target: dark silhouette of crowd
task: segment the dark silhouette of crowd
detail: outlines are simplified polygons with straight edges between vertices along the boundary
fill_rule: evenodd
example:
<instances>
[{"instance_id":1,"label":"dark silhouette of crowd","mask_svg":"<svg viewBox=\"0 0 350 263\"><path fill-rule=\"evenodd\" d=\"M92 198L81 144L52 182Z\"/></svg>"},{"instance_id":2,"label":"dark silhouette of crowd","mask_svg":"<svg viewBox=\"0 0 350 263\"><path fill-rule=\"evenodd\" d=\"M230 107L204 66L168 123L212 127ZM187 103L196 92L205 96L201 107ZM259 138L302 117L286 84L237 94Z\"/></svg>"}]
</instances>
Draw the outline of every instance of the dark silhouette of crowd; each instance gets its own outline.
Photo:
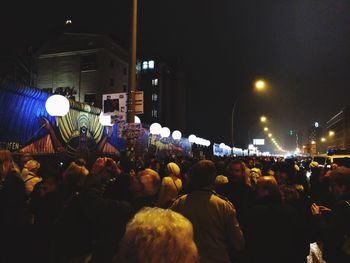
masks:
<instances>
[{"instance_id":1,"label":"dark silhouette of crowd","mask_svg":"<svg viewBox=\"0 0 350 263\"><path fill-rule=\"evenodd\" d=\"M82 262L105 263L119 262L132 263L154 263L159 262L192 263L253 263L257 262L280 263L295 263L318 262L310 249L310 244L316 244L326 263L350 263L350 167L333 165L329 169L305 158L249 157L236 158L230 157L213 157L207 160L172 155L164 159L147 153L133 161L123 154L116 157L101 156L94 160L69 160L56 156L43 157L27 154L15 155L5 150L0 150L0 262L29 262L78 263Z\"/></svg>"}]
</instances>

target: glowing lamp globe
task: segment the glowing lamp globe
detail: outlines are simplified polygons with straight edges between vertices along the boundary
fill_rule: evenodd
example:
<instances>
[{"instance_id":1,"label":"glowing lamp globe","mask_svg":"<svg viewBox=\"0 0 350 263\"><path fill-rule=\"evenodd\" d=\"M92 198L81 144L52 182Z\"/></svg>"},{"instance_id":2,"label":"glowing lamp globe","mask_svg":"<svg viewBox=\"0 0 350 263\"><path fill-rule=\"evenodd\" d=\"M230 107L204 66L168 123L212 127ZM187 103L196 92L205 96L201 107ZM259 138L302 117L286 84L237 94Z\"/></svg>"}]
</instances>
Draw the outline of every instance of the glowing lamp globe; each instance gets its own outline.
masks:
<instances>
[{"instance_id":1,"label":"glowing lamp globe","mask_svg":"<svg viewBox=\"0 0 350 263\"><path fill-rule=\"evenodd\" d=\"M111 122L111 116L109 115L104 115L102 111L101 114L99 116L99 121L102 126L113 126L113 124Z\"/></svg>"},{"instance_id":2,"label":"glowing lamp globe","mask_svg":"<svg viewBox=\"0 0 350 263\"><path fill-rule=\"evenodd\" d=\"M159 123L153 123L150 127L150 133L154 135L159 135L161 133L162 127Z\"/></svg>"},{"instance_id":3,"label":"glowing lamp globe","mask_svg":"<svg viewBox=\"0 0 350 263\"><path fill-rule=\"evenodd\" d=\"M69 111L70 107L69 100L65 97L61 95L57 95L57 94L49 97L46 101L45 106L46 110L50 116L57 117L61 117L66 115Z\"/></svg>"},{"instance_id":4,"label":"glowing lamp globe","mask_svg":"<svg viewBox=\"0 0 350 263\"><path fill-rule=\"evenodd\" d=\"M211 144L212 143L208 140L206 140L206 145L205 146L209 147Z\"/></svg>"},{"instance_id":5,"label":"glowing lamp globe","mask_svg":"<svg viewBox=\"0 0 350 263\"><path fill-rule=\"evenodd\" d=\"M226 145L224 143L220 143L219 147L223 149L224 149Z\"/></svg>"},{"instance_id":6,"label":"glowing lamp globe","mask_svg":"<svg viewBox=\"0 0 350 263\"><path fill-rule=\"evenodd\" d=\"M139 117L135 115L134 118L134 123L140 124L141 122L141 121Z\"/></svg>"},{"instance_id":7,"label":"glowing lamp globe","mask_svg":"<svg viewBox=\"0 0 350 263\"><path fill-rule=\"evenodd\" d=\"M163 138L167 138L171 135L169 134L171 133L169 128L165 127L163 127L160 132L161 137Z\"/></svg>"},{"instance_id":8,"label":"glowing lamp globe","mask_svg":"<svg viewBox=\"0 0 350 263\"><path fill-rule=\"evenodd\" d=\"M173 130L172 137L174 140L180 140L182 136L181 132L177 130L175 130L174 132Z\"/></svg>"},{"instance_id":9,"label":"glowing lamp globe","mask_svg":"<svg viewBox=\"0 0 350 263\"><path fill-rule=\"evenodd\" d=\"M188 139L190 143L195 143L197 137L195 135L191 134L188 138Z\"/></svg>"}]
</instances>

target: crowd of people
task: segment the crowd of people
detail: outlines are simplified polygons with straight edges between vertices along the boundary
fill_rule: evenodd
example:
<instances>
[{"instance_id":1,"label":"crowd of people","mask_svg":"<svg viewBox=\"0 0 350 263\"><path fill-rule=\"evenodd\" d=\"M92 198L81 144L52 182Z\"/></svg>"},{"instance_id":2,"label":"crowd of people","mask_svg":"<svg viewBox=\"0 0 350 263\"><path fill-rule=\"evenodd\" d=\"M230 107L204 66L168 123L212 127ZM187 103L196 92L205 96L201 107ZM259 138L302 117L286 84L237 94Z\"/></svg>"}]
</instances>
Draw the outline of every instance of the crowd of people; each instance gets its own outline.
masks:
<instances>
[{"instance_id":1,"label":"crowd of people","mask_svg":"<svg viewBox=\"0 0 350 263\"><path fill-rule=\"evenodd\" d=\"M49 160L27 154L15 157L8 150L0 150L0 224L1 228L0 243L0 262L46 262L61 263L66 262L121 263L197 263L253 263L258 262L281 263L304 263L310 260L310 244L317 242L327 263L350 263L350 168L334 165L329 169L309 160L266 157L223 158L213 157L207 160L186 157L172 156L160 159L147 153L133 161L123 155L116 157L99 157L94 161L80 159L67 161L53 156Z\"/></svg>"}]
</instances>

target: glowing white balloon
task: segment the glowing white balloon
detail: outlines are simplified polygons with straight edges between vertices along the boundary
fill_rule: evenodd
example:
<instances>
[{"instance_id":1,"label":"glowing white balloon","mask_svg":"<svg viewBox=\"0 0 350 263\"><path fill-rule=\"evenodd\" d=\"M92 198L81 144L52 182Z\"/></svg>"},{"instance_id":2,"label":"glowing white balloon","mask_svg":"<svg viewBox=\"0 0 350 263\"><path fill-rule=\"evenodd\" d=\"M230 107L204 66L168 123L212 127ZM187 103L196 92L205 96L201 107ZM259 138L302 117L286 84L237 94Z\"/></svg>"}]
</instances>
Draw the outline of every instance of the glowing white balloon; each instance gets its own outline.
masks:
<instances>
[{"instance_id":1,"label":"glowing white balloon","mask_svg":"<svg viewBox=\"0 0 350 263\"><path fill-rule=\"evenodd\" d=\"M195 143L197 137L195 135L191 134L188 138L188 139L190 143Z\"/></svg>"},{"instance_id":2,"label":"glowing white balloon","mask_svg":"<svg viewBox=\"0 0 350 263\"><path fill-rule=\"evenodd\" d=\"M172 137L174 140L180 140L182 136L181 132L177 130L175 130L174 132L173 130Z\"/></svg>"},{"instance_id":3,"label":"glowing white balloon","mask_svg":"<svg viewBox=\"0 0 350 263\"><path fill-rule=\"evenodd\" d=\"M171 135L169 134L171 133L169 128L165 127L163 127L160 132L161 137L163 138L167 138Z\"/></svg>"},{"instance_id":4,"label":"glowing white balloon","mask_svg":"<svg viewBox=\"0 0 350 263\"><path fill-rule=\"evenodd\" d=\"M159 135L161 133L162 127L159 123L153 123L150 127L150 133L155 135Z\"/></svg>"},{"instance_id":5,"label":"glowing white balloon","mask_svg":"<svg viewBox=\"0 0 350 263\"><path fill-rule=\"evenodd\" d=\"M61 95L56 94L51 96L46 100L45 106L46 110L50 116L57 117L61 117L66 115L69 111L70 107L69 100L65 97Z\"/></svg>"}]
</instances>

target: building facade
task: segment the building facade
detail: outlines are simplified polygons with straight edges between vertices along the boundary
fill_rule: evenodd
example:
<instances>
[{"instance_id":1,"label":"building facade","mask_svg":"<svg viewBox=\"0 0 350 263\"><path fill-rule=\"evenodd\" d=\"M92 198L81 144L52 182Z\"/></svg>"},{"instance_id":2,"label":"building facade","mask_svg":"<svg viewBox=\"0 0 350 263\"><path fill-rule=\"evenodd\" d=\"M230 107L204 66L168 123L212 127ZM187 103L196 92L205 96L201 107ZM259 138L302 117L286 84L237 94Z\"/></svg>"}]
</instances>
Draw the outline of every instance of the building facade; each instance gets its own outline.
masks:
<instances>
[{"instance_id":1,"label":"building facade","mask_svg":"<svg viewBox=\"0 0 350 263\"><path fill-rule=\"evenodd\" d=\"M36 55L36 61L38 76L36 86L39 88L52 93L69 93L69 97L79 102L87 103L101 108L103 94L124 92L127 91L128 75L128 53L109 37L93 34L69 33L63 33L58 36L47 41L38 51Z\"/></svg>"},{"instance_id":2,"label":"building facade","mask_svg":"<svg viewBox=\"0 0 350 263\"><path fill-rule=\"evenodd\" d=\"M169 62L149 60L145 61L139 62L137 67L138 77L138 89L144 91L144 113L142 117L142 122L150 124L157 122L163 126L167 126L172 130L177 129L181 131L185 130L186 97L186 78L178 62Z\"/></svg>"},{"instance_id":3,"label":"building facade","mask_svg":"<svg viewBox=\"0 0 350 263\"><path fill-rule=\"evenodd\" d=\"M345 108L335 115L328 121L327 122L328 144L328 148L333 149L350 149L350 106L346 106Z\"/></svg>"}]
</instances>

